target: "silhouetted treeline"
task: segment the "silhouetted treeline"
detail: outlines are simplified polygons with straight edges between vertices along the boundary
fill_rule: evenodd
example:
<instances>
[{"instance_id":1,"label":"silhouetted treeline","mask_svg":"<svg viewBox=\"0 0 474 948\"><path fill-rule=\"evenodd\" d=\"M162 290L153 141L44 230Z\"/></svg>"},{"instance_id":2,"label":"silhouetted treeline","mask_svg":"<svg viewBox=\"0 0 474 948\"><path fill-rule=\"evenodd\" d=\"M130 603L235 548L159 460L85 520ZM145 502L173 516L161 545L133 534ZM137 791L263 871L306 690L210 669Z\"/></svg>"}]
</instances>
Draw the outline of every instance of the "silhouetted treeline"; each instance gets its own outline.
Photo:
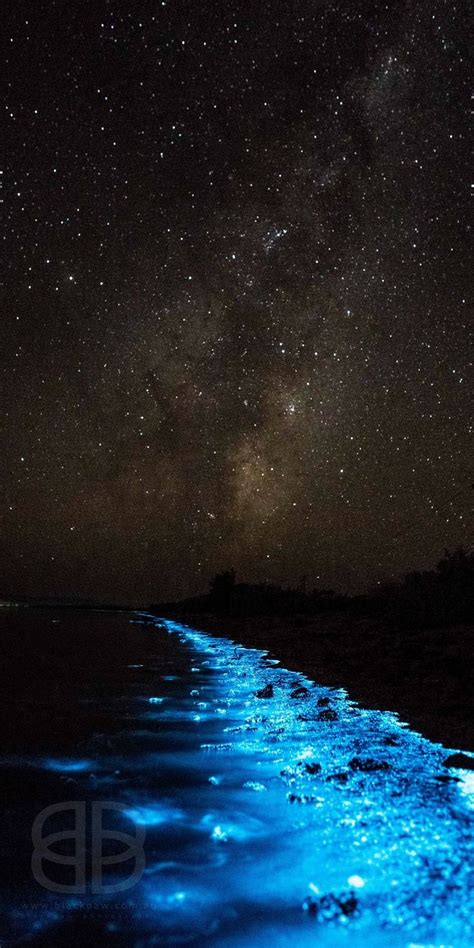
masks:
<instances>
[{"instance_id":1,"label":"silhouetted treeline","mask_svg":"<svg viewBox=\"0 0 474 948\"><path fill-rule=\"evenodd\" d=\"M474 620L474 554L460 547L453 552L446 551L434 570L426 571L414 571L407 574L401 583L382 588L380 596L386 608L401 625L424 627L463 622L470 622Z\"/></svg>"},{"instance_id":2,"label":"silhouetted treeline","mask_svg":"<svg viewBox=\"0 0 474 948\"><path fill-rule=\"evenodd\" d=\"M330 589L315 589L307 593L304 588L284 587L269 583L252 584L244 582L237 583L235 570L226 570L216 574L211 580L209 593L174 603L163 603L149 608L164 614L211 614L241 618L263 615L268 616L315 615L327 612L345 611L354 616L383 615L401 626L426 627L474 620L474 554L461 548L451 553L447 550L434 570L407 573L402 581L384 586L372 594L355 596L339 594Z\"/></svg>"},{"instance_id":3,"label":"silhouetted treeline","mask_svg":"<svg viewBox=\"0 0 474 948\"><path fill-rule=\"evenodd\" d=\"M262 615L278 615L313 614L328 610L335 611L346 608L355 601L344 595L339 595L332 590L315 590L308 594L302 590L269 583L252 584L243 582L237 584L235 570L226 570L217 574L210 580L210 593L184 600L178 603L161 603L161 611L204 613L237 617L246 617ZM150 608L156 610L158 605Z\"/></svg>"},{"instance_id":4,"label":"silhouetted treeline","mask_svg":"<svg viewBox=\"0 0 474 948\"><path fill-rule=\"evenodd\" d=\"M299 589L282 587L277 585L268 583L258 584L243 583L235 583L231 593L223 603L221 597L216 601L213 588L211 592L211 602L218 613L223 606L227 614L239 617L258 615L275 615L314 614L318 612L329 610L333 611L346 608L349 602L348 597L337 594L331 590L323 591L314 591L308 594Z\"/></svg>"}]
</instances>

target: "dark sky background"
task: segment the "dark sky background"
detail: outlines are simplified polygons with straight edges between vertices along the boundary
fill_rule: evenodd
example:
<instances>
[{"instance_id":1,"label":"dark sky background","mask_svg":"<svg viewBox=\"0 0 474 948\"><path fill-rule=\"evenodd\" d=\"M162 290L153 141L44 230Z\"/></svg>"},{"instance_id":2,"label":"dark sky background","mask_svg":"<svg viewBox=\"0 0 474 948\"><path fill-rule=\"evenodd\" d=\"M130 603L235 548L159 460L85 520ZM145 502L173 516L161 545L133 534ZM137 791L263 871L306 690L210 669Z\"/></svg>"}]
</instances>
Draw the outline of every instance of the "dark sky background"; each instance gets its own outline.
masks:
<instances>
[{"instance_id":1,"label":"dark sky background","mask_svg":"<svg viewBox=\"0 0 474 948\"><path fill-rule=\"evenodd\" d=\"M468 3L299 0L135 0L131 2L37 0L2 4L8 75L4 112L2 316L2 476L0 592L84 596L134 603L199 591L215 570L234 566L241 579L295 583L306 573L309 584L354 591L437 561L444 548L469 543L472 471L468 453L469 313L467 84Z\"/></svg>"}]
</instances>

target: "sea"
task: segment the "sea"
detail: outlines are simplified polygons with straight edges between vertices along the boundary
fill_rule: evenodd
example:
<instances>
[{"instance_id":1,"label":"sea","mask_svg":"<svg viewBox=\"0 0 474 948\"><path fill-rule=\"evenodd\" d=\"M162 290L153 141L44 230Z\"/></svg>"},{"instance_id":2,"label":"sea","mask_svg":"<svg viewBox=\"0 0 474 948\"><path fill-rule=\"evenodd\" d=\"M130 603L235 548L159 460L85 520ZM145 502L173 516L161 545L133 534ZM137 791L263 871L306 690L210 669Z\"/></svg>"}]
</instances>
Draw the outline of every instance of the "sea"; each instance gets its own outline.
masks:
<instances>
[{"instance_id":1,"label":"sea","mask_svg":"<svg viewBox=\"0 0 474 948\"><path fill-rule=\"evenodd\" d=\"M308 948L471 948L474 944L474 772L447 768L443 761L457 748L444 748L413 731L393 713L363 709L342 689L328 688L284 668L267 652L242 647L236 639L149 614L95 610L19 608L2 610L0 617L1 711L0 777L1 781L0 945L75 946L95 945L134 948L181 945L245 948L276 946Z\"/></svg>"}]
</instances>

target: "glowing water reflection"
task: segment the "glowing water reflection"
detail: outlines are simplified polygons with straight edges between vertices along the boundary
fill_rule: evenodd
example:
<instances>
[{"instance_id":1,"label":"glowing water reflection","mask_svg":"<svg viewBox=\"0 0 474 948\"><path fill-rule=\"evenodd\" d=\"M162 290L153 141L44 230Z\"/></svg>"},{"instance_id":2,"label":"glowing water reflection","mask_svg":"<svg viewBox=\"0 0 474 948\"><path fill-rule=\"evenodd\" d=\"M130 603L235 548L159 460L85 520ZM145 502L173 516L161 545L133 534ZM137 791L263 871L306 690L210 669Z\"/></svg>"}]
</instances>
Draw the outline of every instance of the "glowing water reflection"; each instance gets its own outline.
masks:
<instances>
[{"instance_id":1,"label":"glowing water reflection","mask_svg":"<svg viewBox=\"0 0 474 948\"><path fill-rule=\"evenodd\" d=\"M62 773L79 773L93 769L94 763L92 760L72 759L63 759L47 758L41 763L46 769Z\"/></svg>"},{"instance_id":2,"label":"glowing water reflection","mask_svg":"<svg viewBox=\"0 0 474 948\"><path fill-rule=\"evenodd\" d=\"M227 948L292 945L301 948L407 948L411 945L460 948L473 948L474 881L472 866L473 773L459 772L453 780L442 765L448 751L410 731L394 714L361 710L342 690L325 688L280 667L262 651L247 649L174 622L141 616L153 637L174 636L188 659L188 674L171 675L156 662L151 669L136 665L137 679L121 700L122 729L112 734L95 734L77 758L48 758L30 763L72 783L70 798L96 794L103 784L108 798L123 801L128 816L146 829L146 870L130 897L126 913L109 920L101 935L102 942L136 948L178 944ZM73 931L75 901L49 907L46 892L40 930L49 932L49 944ZM27 910L12 928L20 938L34 939L38 918Z\"/></svg>"},{"instance_id":3,"label":"glowing water reflection","mask_svg":"<svg viewBox=\"0 0 474 948\"><path fill-rule=\"evenodd\" d=\"M219 871L219 886L209 875L206 896L219 923L209 943L223 945L286 944L295 937L298 944L353 945L473 945L473 880L471 864L472 830L468 812L472 792L471 773L448 782L442 764L448 752L409 730L394 714L366 711L350 701L343 690L322 688L296 674L281 670L261 651L241 648L166 619L157 624L191 645L201 656L198 687L190 688L189 695L202 725L202 769L210 759L220 764L206 779L217 795L214 807L200 818L191 804L186 809L193 828L205 827L210 841L230 855ZM235 907L239 931L232 931L217 894L225 879L226 905ZM176 712L175 721L188 715L187 699Z\"/></svg>"}]
</instances>

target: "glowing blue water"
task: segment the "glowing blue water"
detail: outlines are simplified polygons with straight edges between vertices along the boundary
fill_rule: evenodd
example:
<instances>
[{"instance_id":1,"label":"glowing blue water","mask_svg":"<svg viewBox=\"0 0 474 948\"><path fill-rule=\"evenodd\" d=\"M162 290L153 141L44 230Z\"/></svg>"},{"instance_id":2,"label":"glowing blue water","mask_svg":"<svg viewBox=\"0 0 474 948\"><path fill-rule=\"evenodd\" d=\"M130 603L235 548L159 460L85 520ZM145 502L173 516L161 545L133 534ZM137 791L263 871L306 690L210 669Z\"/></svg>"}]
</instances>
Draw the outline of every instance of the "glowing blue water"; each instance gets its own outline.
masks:
<instances>
[{"instance_id":1,"label":"glowing blue water","mask_svg":"<svg viewBox=\"0 0 474 948\"><path fill-rule=\"evenodd\" d=\"M282 670L261 651L240 648L225 638L212 637L168 620L154 620L150 635L176 635L189 654L188 674L143 680L143 691L133 697L129 728L121 736L120 753L104 735L97 758L97 740L76 759L41 759L35 765L63 774L74 783L74 796L104 790L109 799L121 800L136 823L146 827L146 870L136 887L120 899L125 909L106 924L110 943L145 948L157 945L190 944L219 948L267 946L346 948L473 947L474 879L472 863L474 784L471 773L457 771L458 780L447 780L442 763L448 752L407 729L393 714L362 710L341 690L322 688L294 673ZM18 930L36 927L53 933L49 944L54 944L54 926L67 926L77 908L77 900L58 900L44 892L42 920L26 910Z\"/></svg>"}]
</instances>

